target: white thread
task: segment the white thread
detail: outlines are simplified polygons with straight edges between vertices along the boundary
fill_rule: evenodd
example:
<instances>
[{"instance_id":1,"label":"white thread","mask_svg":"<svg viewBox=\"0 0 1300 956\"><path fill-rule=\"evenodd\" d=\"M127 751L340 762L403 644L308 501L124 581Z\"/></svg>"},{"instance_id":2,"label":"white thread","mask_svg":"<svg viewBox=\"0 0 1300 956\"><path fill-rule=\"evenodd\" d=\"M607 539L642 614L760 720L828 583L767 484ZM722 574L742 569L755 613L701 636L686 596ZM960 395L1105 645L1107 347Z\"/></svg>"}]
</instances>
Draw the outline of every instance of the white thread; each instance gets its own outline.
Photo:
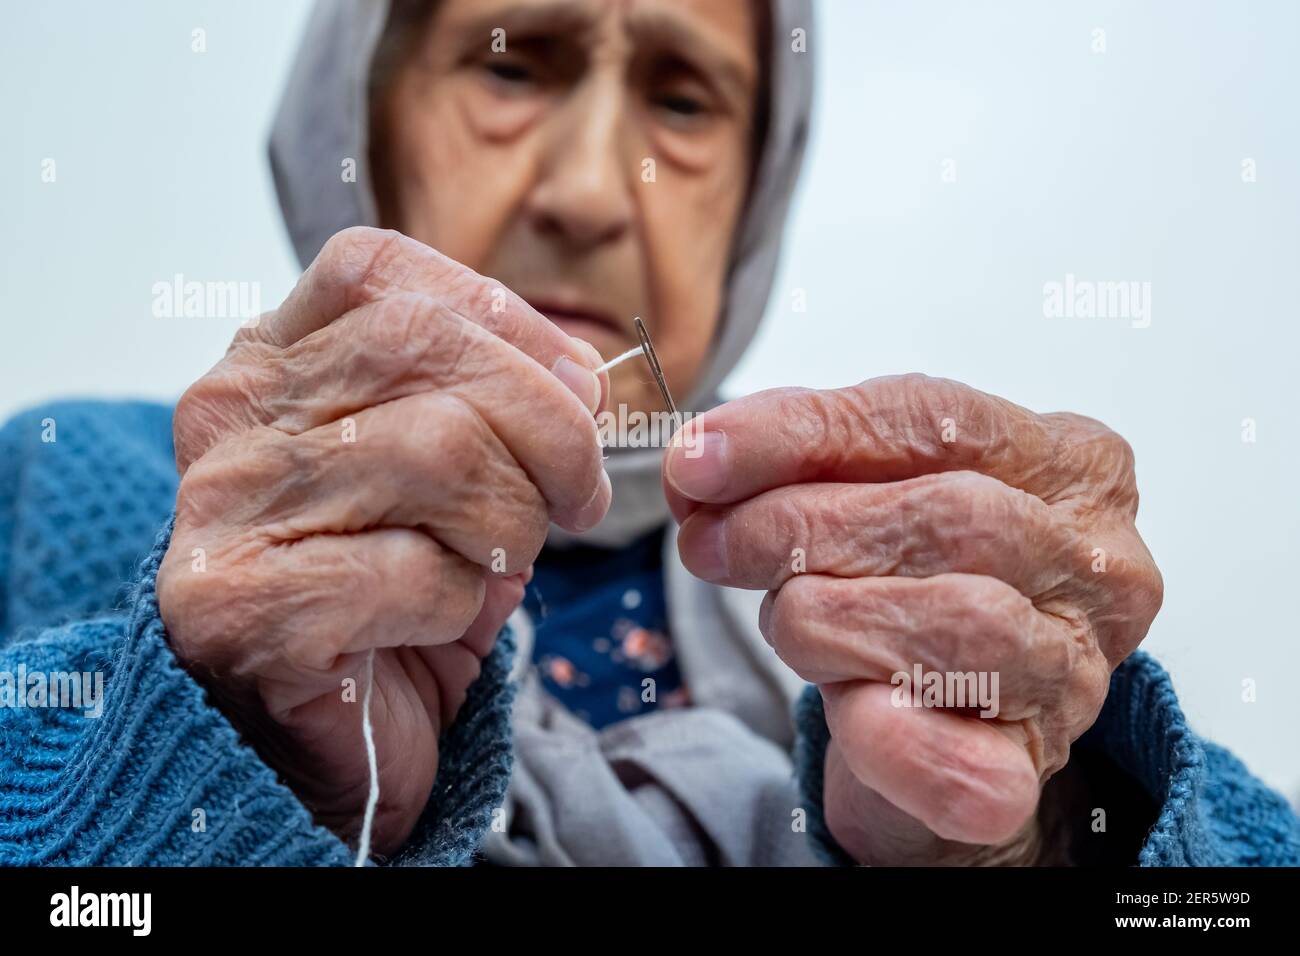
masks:
<instances>
[{"instance_id":1,"label":"white thread","mask_svg":"<svg viewBox=\"0 0 1300 956\"><path fill-rule=\"evenodd\" d=\"M636 355L640 354L644 351L640 345L631 349L598 367L594 370L596 374L607 371L631 358Z\"/></svg>"},{"instance_id":2,"label":"white thread","mask_svg":"<svg viewBox=\"0 0 1300 956\"><path fill-rule=\"evenodd\" d=\"M374 749L374 729L370 724L370 695L374 690L374 647L365 657L365 696L361 702L361 735L365 740L365 758L370 768L370 791L365 802L365 816L361 822L361 839L356 848L356 866L364 866L370 855L370 830L374 825L374 811L380 803L380 759ZM629 349L595 369L595 373L607 372L645 350L639 345L634 349Z\"/></svg>"},{"instance_id":3,"label":"white thread","mask_svg":"<svg viewBox=\"0 0 1300 956\"><path fill-rule=\"evenodd\" d=\"M366 661L366 688L363 700L363 714L362 729L369 769L369 792L364 815L360 840L355 863L356 868L365 866L370 853L371 831L379 797L379 786L377 756L371 720L371 699L374 683L374 661L375 651L373 647L368 653Z\"/></svg>"}]
</instances>

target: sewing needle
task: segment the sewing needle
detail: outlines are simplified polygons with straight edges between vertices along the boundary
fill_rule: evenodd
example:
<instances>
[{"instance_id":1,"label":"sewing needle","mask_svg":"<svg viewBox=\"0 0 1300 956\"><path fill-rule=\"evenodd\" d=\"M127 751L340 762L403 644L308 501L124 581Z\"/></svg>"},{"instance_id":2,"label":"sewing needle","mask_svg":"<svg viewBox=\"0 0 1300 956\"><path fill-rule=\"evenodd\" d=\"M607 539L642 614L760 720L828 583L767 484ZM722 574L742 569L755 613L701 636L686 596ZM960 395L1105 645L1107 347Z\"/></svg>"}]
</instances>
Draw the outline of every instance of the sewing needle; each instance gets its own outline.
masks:
<instances>
[{"instance_id":1,"label":"sewing needle","mask_svg":"<svg viewBox=\"0 0 1300 956\"><path fill-rule=\"evenodd\" d=\"M642 348L655 379L667 409L673 418L674 431L681 429L682 422L669 390L658 359L646 329L640 317L636 316L633 320Z\"/></svg>"}]
</instances>

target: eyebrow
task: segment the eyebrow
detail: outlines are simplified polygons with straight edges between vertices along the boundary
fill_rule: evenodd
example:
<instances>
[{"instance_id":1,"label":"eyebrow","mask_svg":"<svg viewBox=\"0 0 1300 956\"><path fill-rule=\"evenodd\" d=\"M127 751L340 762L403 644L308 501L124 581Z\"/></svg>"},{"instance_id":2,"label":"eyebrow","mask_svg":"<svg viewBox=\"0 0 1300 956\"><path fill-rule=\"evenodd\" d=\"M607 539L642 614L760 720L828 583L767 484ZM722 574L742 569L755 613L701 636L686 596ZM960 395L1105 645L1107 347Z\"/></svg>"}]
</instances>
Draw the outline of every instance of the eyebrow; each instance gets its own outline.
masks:
<instances>
[{"instance_id":1,"label":"eyebrow","mask_svg":"<svg viewBox=\"0 0 1300 956\"><path fill-rule=\"evenodd\" d=\"M589 6L580 2L559 2L543 4L517 4L503 5L470 18L456 28L457 41L463 46L471 46L476 43L489 44L494 30L501 29L505 31L508 50L511 33L527 36L544 31L562 31L580 34L589 30L596 22L596 15Z\"/></svg>"},{"instance_id":2,"label":"eyebrow","mask_svg":"<svg viewBox=\"0 0 1300 956\"><path fill-rule=\"evenodd\" d=\"M628 31L636 41L676 51L688 61L715 77L722 87L724 95L729 95L738 107L752 98L756 78L753 69L747 69L743 61L726 49L726 44L716 37L718 32L700 28L681 15L663 8L651 9L635 7L629 16Z\"/></svg>"},{"instance_id":3,"label":"eyebrow","mask_svg":"<svg viewBox=\"0 0 1300 956\"><path fill-rule=\"evenodd\" d=\"M665 8L647 9L635 4L627 16L627 31L635 42L672 50L716 79L725 94L738 106L750 100L756 80L755 71L729 50L717 32L699 26L677 11ZM505 29L508 44L512 33L528 38L532 34L557 31L581 35L594 27L601 12L582 0L559 0L552 3L506 3L473 16L455 28L459 48L468 49L479 43L488 44L494 29Z\"/></svg>"}]
</instances>

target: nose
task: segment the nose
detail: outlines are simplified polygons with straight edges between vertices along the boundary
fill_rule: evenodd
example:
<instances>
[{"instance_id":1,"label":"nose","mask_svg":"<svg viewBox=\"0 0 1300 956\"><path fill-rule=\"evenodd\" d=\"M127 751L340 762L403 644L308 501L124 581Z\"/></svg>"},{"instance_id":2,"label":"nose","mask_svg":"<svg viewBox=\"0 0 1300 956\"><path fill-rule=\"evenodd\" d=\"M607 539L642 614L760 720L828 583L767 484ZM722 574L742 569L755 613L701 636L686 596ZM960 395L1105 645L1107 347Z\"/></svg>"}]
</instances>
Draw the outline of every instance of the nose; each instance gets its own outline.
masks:
<instances>
[{"instance_id":1,"label":"nose","mask_svg":"<svg viewBox=\"0 0 1300 956\"><path fill-rule=\"evenodd\" d=\"M629 231L633 215L629 160L625 158L623 97L612 78L591 78L580 95L571 97L549 128L540 174L529 197L528 211L535 229L577 251L616 241Z\"/></svg>"}]
</instances>

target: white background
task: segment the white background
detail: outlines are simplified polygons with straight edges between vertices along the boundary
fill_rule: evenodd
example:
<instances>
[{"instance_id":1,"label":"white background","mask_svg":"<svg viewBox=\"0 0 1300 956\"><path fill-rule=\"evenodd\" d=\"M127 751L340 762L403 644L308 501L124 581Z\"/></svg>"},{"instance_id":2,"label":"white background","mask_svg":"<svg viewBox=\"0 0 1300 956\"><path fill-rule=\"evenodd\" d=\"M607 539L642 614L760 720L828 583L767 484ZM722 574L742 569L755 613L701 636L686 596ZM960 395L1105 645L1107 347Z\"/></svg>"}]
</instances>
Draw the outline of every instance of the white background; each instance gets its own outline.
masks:
<instances>
[{"instance_id":1,"label":"white background","mask_svg":"<svg viewBox=\"0 0 1300 956\"><path fill-rule=\"evenodd\" d=\"M1300 250L1300 4L1290 2L825 2L809 40L820 60L815 138L767 325L729 386L735 392L782 384L837 385L910 369L960 379L1038 410L1071 409L1103 419L1135 445L1143 499L1139 525L1166 577L1166 604L1146 644L1170 670L1195 729L1230 747L1269 783L1300 799L1300 657L1295 548L1300 531L1296 321ZM281 300L298 272L278 218L264 157L265 133L307 5L303 0L64 2L12 4L0 36L0 417L56 395L174 397L222 354L234 322L152 318L152 284L172 277L261 282L264 308ZM1122 320L1044 319L1042 286L1070 273L1082 279L1152 282L1152 325L1139 330ZM193 28L207 29L207 53L190 52ZM40 182L43 159L56 159L57 183ZM1254 159L1259 181L1242 183L1242 159ZM1258 441L1242 442L1242 419L1257 421ZM1258 701L1242 702L1242 680L1256 681ZM807 313L792 311L793 290L805 290ZM1092 52L1095 28L1105 30L1106 53ZM956 183L941 179L944 160L956 161Z\"/></svg>"}]
</instances>

